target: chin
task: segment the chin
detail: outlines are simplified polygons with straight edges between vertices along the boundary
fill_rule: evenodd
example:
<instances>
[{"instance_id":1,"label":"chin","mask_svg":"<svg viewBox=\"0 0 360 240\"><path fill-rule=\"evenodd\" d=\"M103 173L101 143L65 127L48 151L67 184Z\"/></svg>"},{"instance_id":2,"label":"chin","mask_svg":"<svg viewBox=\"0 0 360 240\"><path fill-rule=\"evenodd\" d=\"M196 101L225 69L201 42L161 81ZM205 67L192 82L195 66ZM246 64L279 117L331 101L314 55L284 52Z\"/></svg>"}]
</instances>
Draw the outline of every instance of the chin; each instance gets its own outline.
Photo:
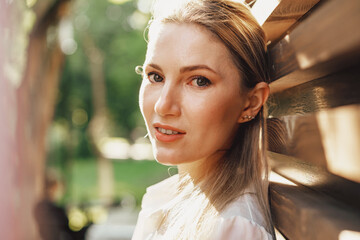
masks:
<instances>
[{"instance_id":1,"label":"chin","mask_svg":"<svg viewBox=\"0 0 360 240\"><path fill-rule=\"evenodd\" d=\"M156 152L155 151L154 156L157 162L163 165L170 166L178 165L179 164L184 163L184 157L177 154L166 154L158 152Z\"/></svg>"},{"instance_id":2,"label":"chin","mask_svg":"<svg viewBox=\"0 0 360 240\"><path fill-rule=\"evenodd\" d=\"M166 162L160 161L157 159L156 160L157 162L162 165L172 167L170 166L175 166L178 164L174 163L167 161Z\"/></svg>"},{"instance_id":3,"label":"chin","mask_svg":"<svg viewBox=\"0 0 360 240\"><path fill-rule=\"evenodd\" d=\"M177 161L171 158L172 157L167 157L155 156L156 161L161 164L167 166L172 166L177 165L181 163L180 161Z\"/></svg>"}]
</instances>

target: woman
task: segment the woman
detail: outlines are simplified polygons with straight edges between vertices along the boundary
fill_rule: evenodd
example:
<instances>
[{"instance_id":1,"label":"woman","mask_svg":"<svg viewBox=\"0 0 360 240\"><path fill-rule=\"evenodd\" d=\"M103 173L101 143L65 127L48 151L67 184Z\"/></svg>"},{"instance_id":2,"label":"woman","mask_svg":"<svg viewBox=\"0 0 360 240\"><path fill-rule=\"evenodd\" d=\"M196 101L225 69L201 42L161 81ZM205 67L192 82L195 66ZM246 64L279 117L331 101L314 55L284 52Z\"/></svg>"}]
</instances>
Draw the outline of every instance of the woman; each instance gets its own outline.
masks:
<instances>
[{"instance_id":1,"label":"woman","mask_svg":"<svg viewBox=\"0 0 360 240\"><path fill-rule=\"evenodd\" d=\"M156 3L149 27L149 39L145 62L142 68L143 81L140 92L140 108L144 117L156 160L164 165L177 165L179 174L148 188L143 200L133 240L142 239L273 239L273 234L267 196L267 168L264 150L264 126L263 106L268 97L269 91L267 80L264 33L245 5L227 0L193 0L171 1L167 0Z\"/></svg>"}]
</instances>

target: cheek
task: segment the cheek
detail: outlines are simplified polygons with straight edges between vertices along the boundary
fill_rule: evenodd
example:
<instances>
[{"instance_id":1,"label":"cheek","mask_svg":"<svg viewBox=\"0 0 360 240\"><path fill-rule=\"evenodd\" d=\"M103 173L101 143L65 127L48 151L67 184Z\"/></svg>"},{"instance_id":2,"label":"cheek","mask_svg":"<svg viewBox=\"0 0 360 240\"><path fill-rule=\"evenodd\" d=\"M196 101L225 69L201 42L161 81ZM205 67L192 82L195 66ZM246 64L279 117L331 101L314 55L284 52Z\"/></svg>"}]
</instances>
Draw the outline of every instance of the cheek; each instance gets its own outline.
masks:
<instances>
[{"instance_id":1,"label":"cheek","mask_svg":"<svg viewBox=\"0 0 360 240\"><path fill-rule=\"evenodd\" d=\"M223 98L223 101L219 101L213 104L208 104L208 109L207 107L206 113L204 113L202 117L203 121L207 122L207 129L211 129L212 133L223 140L221 141L227 141L227 139L232 137L233 133L237 129L238 125L238 120L241 114L241 110L242 104L241 100L235 101L233 100L237 98Z\"/></svg>"},{"instance_id":2,"label":"cheek","mask_svg":"<svg viewBox=\"0 0 360 240\"><path fill-rule=\"evenodd\" d=\"M235 101L235 98L227 99L222 98L222 101L218 101L212 105L208 105L207 115L212 117L210 119L219 123L224 123L228 124L233 122L234 124L237 122L237 118L240 116L241 110L241 101Z\"/></svg>"},{"instance_id":3,"label":"cheek","mask_svg":"<svg viewBox=\"0 0 360 240\"><path fill-rule=\"evenodd\" d=\"M226 89L227 91L221 89L221 91L215 91L210 93L205 96L197 97L199 98L190 97L186 98L190 101L183 105L187 108L187 116L192 123L193 124L199 125L198 127L202 128L206 127L211 128L211 127L220 128L233 128L233 126L237 125L237 121L241 113L241 110L243 106L243 100L237 92Z\"/></svg>"}]
</instances>

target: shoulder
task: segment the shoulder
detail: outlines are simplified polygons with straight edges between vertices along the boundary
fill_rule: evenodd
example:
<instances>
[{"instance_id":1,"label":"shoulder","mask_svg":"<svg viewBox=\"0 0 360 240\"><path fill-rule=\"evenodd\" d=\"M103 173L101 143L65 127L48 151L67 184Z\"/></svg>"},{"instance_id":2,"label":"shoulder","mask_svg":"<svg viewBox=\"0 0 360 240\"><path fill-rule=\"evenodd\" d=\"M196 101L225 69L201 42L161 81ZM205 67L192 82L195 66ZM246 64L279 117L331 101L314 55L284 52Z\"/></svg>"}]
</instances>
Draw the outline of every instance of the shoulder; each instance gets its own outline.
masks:
<instances>
[{"instance_id":1,"label":"shoulder","mask_svg":"<svg viewBox=\"0 0 360 240\"><path fill-rule=\"evenodd\" d=\"M266 221L265 220L264 215L258 202L256 194L252 191L245 191L245 193L240 196L232 202L229 204L227 206L221 213L220 211L220 216L226 219L232 217L236 216L240 216L250 220L260 225L260 226L264 226L266 225Z\"/></svg>"},{"instance_id":2,"label":"shoulder","mask_svg":"<svg viewBox=\"0 0 360 240\"><path fill-rule=\"evenodd\" d=\"M216 239L238 239L239 237L242 239L272 239L271 235L265 230L266 222L263 214L257 200L256 194L251 191L247 191L239 197L228 205L220 214L219 218L217 222L218 229L217 233L222 237Z\"/></svg>"},{"instance_id":3,"label":"shoulder","mask_svg":"<svg viewBox=\"0 0 360 240\"><path fill-rule=\"evenodd\" d=\"M248 219L241 216L235 216L226 218L221 217L217 222L217 227L215 235L215 239L218 240L224 239L231 240L241 239L244 240L271 240L273 239L270 233L267 232L265 228L254 222Z\"/></svg>"},{"instance_id":4,"label":"shoulder","mask_svg":"<svg viewBox=\"0 0 360 240\"><path fill-rule=\"evenodd\" d=\"M173 185L177 183L179 179L179 175L177 174L176 174L157 183L148 187L146 190L147 193L149 193L161 191L170 187L170 185Z\"/></svg>"},{"instance_id":5,"label":"shoulder","mask_svg":"<svg viewBox=\"0 0 360 240\"><path fill-rule=\"evenodd\" d=\"M161 219L164 213L163 210L173 197L175 193L178 180L178 174L168 178L147 188L146 192L143 198L141 206L142 208L139 214L135 230L132 238L133 240L148 239L154 233L161 222Z\"/></svg>"},{"instance_id":6,"label":"shoulder","mask_svg":"<svg viewBox=\"0 0 360 240\"><path fill-rule=\"evenodd\" d=\"M178 181L179 178L177 174L175 175L170 177L166 179L147 188L142 201L142 209L150 207L154 208L154 207L163 205L165 203L169 201L173 197L176 192L176 185Z\"/></svg>"}]
</instances>

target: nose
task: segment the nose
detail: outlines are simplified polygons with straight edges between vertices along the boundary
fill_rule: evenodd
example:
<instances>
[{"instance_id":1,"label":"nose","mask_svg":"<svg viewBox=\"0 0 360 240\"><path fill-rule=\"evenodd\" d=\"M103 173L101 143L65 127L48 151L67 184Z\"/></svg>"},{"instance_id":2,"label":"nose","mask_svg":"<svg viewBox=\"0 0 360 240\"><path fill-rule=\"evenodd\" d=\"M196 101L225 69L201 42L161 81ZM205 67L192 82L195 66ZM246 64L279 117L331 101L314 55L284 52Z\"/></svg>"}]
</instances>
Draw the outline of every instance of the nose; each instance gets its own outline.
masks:
<instances>
[{"instance_id":1,"label":"nose","mask_svg":"<svg viewBox=\"0 0 360 240\"><path fill-rule=\"evenodd\" d=\"M156 102L155 107L155 112L161 116L163 117L178 116L181 114L180 100L179 97L179 89L176 88L176 86L168 84L169 85L165 84L162 89L159 97Z\"/></svg>"}]
</instances>

